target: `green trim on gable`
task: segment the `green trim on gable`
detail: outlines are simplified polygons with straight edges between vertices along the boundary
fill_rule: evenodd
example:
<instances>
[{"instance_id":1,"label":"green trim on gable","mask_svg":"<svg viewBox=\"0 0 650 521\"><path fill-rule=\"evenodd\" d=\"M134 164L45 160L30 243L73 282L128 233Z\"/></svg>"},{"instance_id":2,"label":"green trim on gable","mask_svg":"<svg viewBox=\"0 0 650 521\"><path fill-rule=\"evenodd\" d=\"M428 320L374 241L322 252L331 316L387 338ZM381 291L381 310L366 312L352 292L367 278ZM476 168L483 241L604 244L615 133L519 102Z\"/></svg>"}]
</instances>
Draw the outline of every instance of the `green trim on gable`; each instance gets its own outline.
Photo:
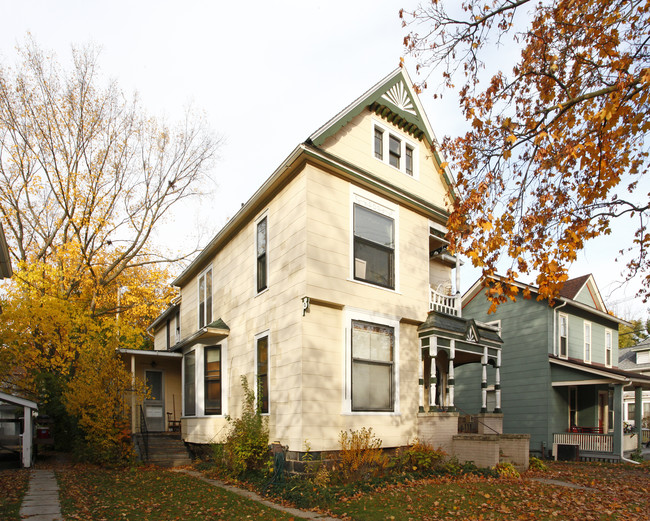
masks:
<instances>
[{"instance_id":1,"label":"green trim on gable","mask_svg":"<svg viewBox=\"0 0 650 521\"><path fill-rule=\"evenodd\" d=\"M384 80L354 102L331 120L311 137L312 143L317 146L322 146L326 139L334 135L349 122L368 108L382 117L418 139L425 138L429 144L434 144L434 137L429 131L426 121L426 115L421 114L414 89L405 76L403 69L397 69Z\"/></svg>"}]
</instances>

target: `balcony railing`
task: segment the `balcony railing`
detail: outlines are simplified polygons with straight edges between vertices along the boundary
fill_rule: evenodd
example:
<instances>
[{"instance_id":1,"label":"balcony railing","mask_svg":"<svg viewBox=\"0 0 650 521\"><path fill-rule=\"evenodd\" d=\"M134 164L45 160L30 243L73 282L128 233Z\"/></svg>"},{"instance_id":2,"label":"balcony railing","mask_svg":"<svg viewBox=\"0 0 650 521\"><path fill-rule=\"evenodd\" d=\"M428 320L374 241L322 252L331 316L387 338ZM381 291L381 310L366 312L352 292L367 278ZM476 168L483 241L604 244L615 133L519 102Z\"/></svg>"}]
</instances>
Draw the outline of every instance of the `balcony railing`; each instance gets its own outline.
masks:
<instances>
[{"instance_id":1,"label":"balcony railing","mask_svg":"<svg viewBox=\"0 0 650 521\"><path fill-rule=\"evenodd\" d=\"M460 295L449 295L430 287L429 311L435 311L455 316L460 316Z\"/></svg>"},{"instance_id":2,"label":"balcony railing","mask_svg":"<svg viewBox=\"0 0 650 521\"><path fill-rule=\"evenodd\" d=\"M581 433L570 432L566 433L554 433L553 438L553 444L579 445L580 452L590 452L613 453L613 435L609 434L601 434Z\"/></svg>"}]
</instances>

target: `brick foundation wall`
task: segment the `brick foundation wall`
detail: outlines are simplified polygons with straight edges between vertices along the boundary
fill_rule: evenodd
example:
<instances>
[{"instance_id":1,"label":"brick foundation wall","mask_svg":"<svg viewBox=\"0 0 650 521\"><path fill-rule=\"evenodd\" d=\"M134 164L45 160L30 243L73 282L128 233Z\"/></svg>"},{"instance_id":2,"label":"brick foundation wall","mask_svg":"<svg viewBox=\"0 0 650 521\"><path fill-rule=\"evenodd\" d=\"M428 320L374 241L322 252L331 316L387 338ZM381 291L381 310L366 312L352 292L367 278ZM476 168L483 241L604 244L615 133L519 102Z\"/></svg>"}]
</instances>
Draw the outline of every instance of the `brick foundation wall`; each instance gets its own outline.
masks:
<instances>
[{"instance_id":1,"label":"brick foundation wall","mask_svg":"<svg viewBox=\"0 0 650 521\"><path fill-rule=\"evenodd\" d=\"M458 433L458 413L452 412L428 412L424 413L419 413L417 417L417 437L420 442L429 444L436 448L440 448L450 455L453 454L453 437Z\"/></svg>"},{"instance_id":2,"label":"brick foundation wall","mask_svg":"<svg viewBox=\"0 0 650 521\"><path fill-rule=\"evenodd\" d=\"M530 434L460 434L453 437L453 454L462 462L471 461L479 467L492 467L501 462L512 463L518 471L525 471L528 467Z\"/></svg>"}]
</instances>

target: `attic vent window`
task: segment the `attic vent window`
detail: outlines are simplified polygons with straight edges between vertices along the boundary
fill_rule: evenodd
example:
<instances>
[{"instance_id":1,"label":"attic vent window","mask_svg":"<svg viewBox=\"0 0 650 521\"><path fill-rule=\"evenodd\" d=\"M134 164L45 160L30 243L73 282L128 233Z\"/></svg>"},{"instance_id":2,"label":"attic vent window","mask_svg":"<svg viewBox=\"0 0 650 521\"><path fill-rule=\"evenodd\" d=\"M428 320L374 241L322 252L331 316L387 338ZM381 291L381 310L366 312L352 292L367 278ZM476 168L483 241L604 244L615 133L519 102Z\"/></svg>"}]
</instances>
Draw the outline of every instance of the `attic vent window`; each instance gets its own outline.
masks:
<instances>
[{"instance_id":1,"label":"attic vent window","mask_svg":"<svg viewBox=\"0 0 650 521\"><path fill-rule=\"evenodd\" d=\"M376 121L373 126L372 145L372 152L377 160L389 165L407 175L416 179L418 179L417 144L408 140L405 136L401 135L394 129L392 129Z\"/></svg>"}]
</instances>

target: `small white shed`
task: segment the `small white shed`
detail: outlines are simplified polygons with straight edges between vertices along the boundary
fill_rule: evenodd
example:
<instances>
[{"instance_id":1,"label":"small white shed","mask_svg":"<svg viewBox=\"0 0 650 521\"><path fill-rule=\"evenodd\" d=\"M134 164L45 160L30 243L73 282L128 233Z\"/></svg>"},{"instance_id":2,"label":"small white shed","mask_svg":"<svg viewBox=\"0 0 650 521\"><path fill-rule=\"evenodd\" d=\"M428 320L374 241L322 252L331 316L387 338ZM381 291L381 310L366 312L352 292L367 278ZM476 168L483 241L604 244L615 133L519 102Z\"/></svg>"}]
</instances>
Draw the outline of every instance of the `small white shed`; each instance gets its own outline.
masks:
<instances>
[{"instance_id":1,"label":"small white shed","mask_svg":"<svg viewBox=\"0 0 650 521\"><path fill-rule=\"evenodd\" d=\"M21 451L21 461L23 468L31 467L32 463L34 430L34 424L33 417L34 413L38 411L38 407L36 403L26 399L0 392L0 404L1 402L23 408L23 428L22 433L18 436L20 441Z\"/></svg>"}]
</instances>

